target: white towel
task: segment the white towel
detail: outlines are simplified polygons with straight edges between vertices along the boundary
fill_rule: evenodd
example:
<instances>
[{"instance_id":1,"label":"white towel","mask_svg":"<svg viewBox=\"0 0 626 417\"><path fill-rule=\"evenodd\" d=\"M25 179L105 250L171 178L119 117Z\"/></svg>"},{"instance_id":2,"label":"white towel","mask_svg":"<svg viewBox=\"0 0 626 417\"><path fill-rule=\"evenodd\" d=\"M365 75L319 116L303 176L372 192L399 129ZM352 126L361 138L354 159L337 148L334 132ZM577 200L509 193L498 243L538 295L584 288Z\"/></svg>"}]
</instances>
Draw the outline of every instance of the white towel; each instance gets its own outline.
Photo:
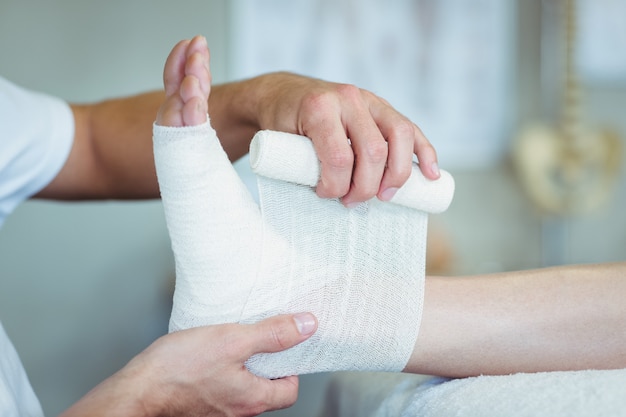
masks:
<instances>
[{"instance_id":1,"label":"white towel","mask_svg":"<svg viewBox=\"0 0 626 417\"><path fill-rule=\"evenodd\" d=\"M334 375L329 385L322 415L326 417L380 417L387 416L410 417L605 417L626 417L626 370L588 370L587 371L565 372L525 373L500 376L484 376L450 380L419 375L344 372Z\"/></svg>"}]
</instances>

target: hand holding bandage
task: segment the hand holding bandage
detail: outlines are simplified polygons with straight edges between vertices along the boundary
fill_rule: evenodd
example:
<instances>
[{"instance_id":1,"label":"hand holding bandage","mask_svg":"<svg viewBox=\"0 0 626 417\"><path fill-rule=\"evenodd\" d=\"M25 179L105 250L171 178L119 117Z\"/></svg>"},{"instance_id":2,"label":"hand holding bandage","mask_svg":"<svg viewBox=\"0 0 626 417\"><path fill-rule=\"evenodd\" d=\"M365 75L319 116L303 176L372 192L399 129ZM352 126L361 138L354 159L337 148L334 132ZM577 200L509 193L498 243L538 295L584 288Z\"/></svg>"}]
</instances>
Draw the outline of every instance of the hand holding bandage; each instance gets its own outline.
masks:
<instances>
[{"instance_id":1,"label":"hand holding bandage","mask_svg":"<svg viewBox=\"0 0 626 417\"><path fill-rule=\"evenodd\" d=\"M250 164L254 173L261 176L307 186L315 187L321 175L319 162L312 143L307 137L294 134L267 130L263 130L256 133L250 145ZM447 171L440 171L441 177L435 181L425 178L418 166L414 162L410 177L389 202L434 214L446 211L452 201L455 185L452 177Z\"/></svg>"}]
</instances>

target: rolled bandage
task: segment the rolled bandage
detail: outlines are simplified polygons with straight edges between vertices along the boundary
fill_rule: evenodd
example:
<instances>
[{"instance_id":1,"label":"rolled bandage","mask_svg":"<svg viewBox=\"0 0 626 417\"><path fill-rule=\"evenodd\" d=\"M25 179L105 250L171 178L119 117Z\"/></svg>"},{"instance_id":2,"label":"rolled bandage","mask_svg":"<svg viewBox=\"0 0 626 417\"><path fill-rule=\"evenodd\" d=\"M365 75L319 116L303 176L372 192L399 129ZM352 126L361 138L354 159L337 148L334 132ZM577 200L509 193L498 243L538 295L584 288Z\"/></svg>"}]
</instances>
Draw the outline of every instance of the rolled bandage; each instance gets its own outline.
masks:
<instances>
[{"instance_id":1,"label":"rolled bandage","mask_svg":"<svg viewBox=\"0 0 626 417\"><path fill-rule=\"evenodd\" d=\"M291 183L315 187L320 179L320 164L312 142L309 138L295 134L266 130L257 132L250 145L250 164L253 171L258 175ZM447 171L441 170L441 177L436 180L430 180L424 177L418 165L414 161L410 177L389 202L434 214L443 212L447 210L453 198L455 187L454 179Z\"/></svg>"}]
</instances>

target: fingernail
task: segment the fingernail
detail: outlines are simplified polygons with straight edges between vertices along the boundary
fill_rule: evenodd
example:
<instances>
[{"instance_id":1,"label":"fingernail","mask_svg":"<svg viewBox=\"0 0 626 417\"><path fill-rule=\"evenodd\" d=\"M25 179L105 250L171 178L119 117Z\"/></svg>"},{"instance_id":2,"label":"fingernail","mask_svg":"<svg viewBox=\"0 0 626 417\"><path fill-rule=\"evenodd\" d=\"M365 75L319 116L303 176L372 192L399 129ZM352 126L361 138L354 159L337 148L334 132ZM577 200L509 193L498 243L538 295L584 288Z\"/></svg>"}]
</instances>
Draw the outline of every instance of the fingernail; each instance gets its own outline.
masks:
<instances>
[{"instance_id":1,"label":"fingernail","mask_svg":"<svg viewBox=\"0 0 626 417\"><path fill-rule=\"evenodd\" d=\"M345 207L350 208L348 209L353 209L357 207L360 203L361 202L351 202L346 204L345 203Z\"/></svg>"},{"instance_id":2,"label":"fingernail","mask_svg":"<svg viewBox=\"0 0 626 417\"><path fill-rule=\"evenodd\" d=\"M382 192L380 196L382 201L390 201L394 196L398 190L399 189L395 187L391 187L386 189Z\"/></svg>"},{"instance_id":3,"label":"fingernail","mask_svg":"<svg viewBox=\"0 0 626 417\"><path fill-rule=\"evenodd\" d=\"M298 330L301 335L307 335L312 334L316 327L316 320L313 314L309 313L300 313L293 316L295 322Z\"/></svg>"},{"instance_id":4,"label":"fingernail","mask_svg":"<svg viewBox=\"0 0 626 417\"><path fill-rule=\"evenodd\" d=\"M431 166L431 169L434 174L438 177L439 177L440 173L439 168L437 162L433 162Z\"/></svg>"}]
</instances>

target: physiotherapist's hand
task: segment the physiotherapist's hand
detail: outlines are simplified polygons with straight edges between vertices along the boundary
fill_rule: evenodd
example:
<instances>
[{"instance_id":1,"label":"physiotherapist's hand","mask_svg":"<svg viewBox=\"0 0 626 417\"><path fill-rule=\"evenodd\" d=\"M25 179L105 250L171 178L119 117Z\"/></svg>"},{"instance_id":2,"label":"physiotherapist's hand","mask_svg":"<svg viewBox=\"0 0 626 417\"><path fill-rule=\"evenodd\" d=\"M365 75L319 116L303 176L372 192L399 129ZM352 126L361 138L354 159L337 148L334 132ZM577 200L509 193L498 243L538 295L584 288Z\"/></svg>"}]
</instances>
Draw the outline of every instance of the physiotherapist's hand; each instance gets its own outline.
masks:
<instances>
[{"instance_id":1,"label":"physiotherapist's hand","mask_svg":"<svg viewBox=\"0 0 626 417\"><path fill-rule=\"evenodd\" d=\"M317 321L311 313L276 316L251 325L229 324L200 327L164 335L136 357L120 371L95 388L65 413L63 417L84 415L101 416L254 416L264 412L289 407L296 401L298 390L298 376L293 376L275 380L264 379L249 372L244 364L249 357L257 353L282 351L294 346L309 338L317 328Z\"/></svg>"},{"instance_id":2,"label":"physiotherapist's hand","mask_svg":"<svg viewBox=\"0 0 626 417\"><path fill-rule=\"evenodd\" d=\"M417 126L397 111L385 100L366 90L350 85L333 83L286 73L278 73L262 76L267 87L259 107L259 123L262 129L280 130L300 134L311 138L321 163L321 177L316 193L323 198L342 198L343 205L350 206L376 196L382 200L389 200L410 176L413 155L417 155L422 173L429 179L438 179L439 173L435 149Z\"/></svg>"}]
</instances>

